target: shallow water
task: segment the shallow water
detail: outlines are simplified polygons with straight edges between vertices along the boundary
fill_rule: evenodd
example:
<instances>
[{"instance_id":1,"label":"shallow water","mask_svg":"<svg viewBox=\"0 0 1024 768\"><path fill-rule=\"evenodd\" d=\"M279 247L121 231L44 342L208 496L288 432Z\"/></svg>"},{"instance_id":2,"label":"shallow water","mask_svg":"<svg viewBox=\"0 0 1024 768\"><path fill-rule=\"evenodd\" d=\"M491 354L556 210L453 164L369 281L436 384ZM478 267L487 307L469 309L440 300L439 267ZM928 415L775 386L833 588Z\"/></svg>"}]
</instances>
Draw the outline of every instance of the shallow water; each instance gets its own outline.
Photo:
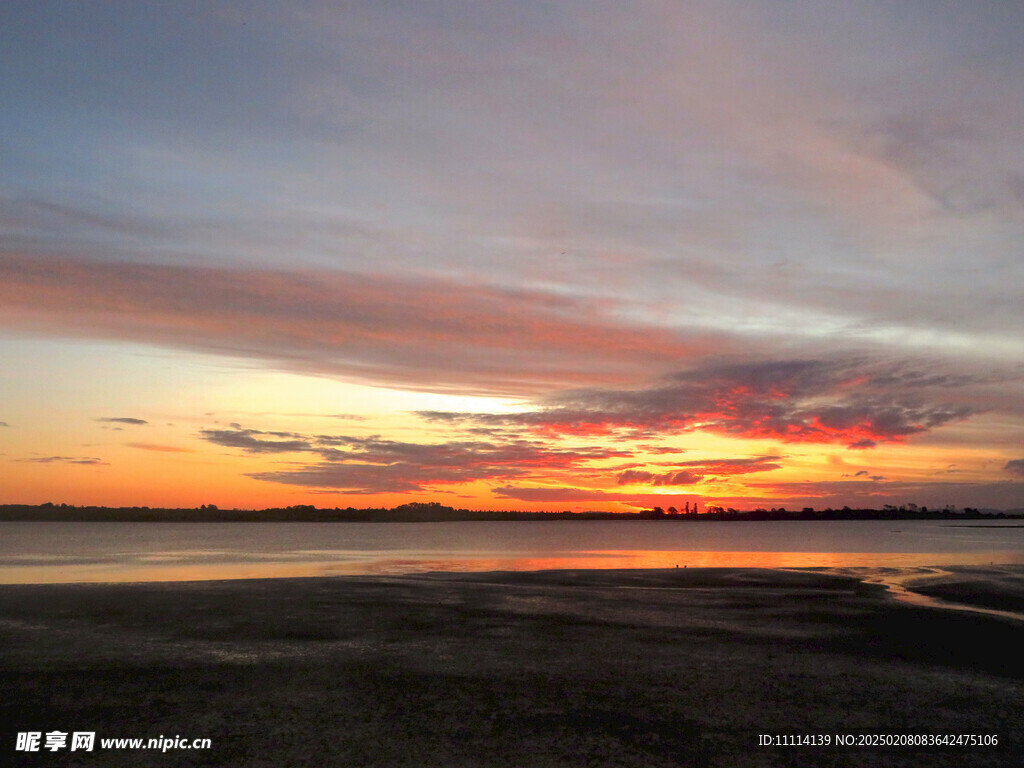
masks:
<instances>
[{"instance_id":1,"label":"shallow water","mask_svg":"<svg viewBox=\"0 0 1024 768\"><path fill-rule=\"evenodd\" d=\"M394 574L450 571L535 570L571 568L762 567L782 568L909 567L956 565L1024 564L1024 526L1013 521L821 521L817 522L519 521L507 522L392 523L0 523L0 583L168 581L366 574Z\"/></svg>"}]
</instances>

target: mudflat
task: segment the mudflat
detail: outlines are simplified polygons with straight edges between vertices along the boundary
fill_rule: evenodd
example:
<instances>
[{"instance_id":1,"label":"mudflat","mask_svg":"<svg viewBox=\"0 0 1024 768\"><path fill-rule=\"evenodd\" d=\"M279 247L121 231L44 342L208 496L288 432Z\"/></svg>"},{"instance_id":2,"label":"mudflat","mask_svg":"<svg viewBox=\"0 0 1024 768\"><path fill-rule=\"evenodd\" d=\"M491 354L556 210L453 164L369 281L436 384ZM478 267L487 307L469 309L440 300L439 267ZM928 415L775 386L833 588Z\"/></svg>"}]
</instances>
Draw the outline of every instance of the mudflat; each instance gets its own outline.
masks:
<instances>
[{"instance_id":1,"label":"mudflat","mask_svg":"<svg viewBox=\"0 0 1024 768\"><path fill-rule=\"evenodd\" d=\"M1018 766L1024 759L1024 620L903 603L853 573L740 569L676 569L624 571L560 571L123 584L0 586L0 763L72 766L571 766ZM1013 611L1020 609L1024 569L997 567L954 570L918 582L935 596ZM17 732L96 732L94 751L16 752ZM101 738L210 738L210 749L103 749ZM884 737L916 736L997 738L996 745L886 746ZM810 737L828 745L792 744L795 737ZM854 746L837 746L839 736L854 738Z\"/></svg>"}]
</instances>

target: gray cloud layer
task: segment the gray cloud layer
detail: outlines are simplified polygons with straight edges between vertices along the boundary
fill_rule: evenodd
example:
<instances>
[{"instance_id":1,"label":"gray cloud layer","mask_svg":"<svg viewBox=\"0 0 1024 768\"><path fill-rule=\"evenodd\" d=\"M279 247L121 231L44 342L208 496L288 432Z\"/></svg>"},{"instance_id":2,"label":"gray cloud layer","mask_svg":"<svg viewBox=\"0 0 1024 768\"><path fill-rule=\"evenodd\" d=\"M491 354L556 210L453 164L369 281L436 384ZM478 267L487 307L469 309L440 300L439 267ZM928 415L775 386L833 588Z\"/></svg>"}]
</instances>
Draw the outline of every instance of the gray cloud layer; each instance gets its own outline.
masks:
<instances>
[{"instance_id":1,"label":"gray cloud layer","mask_svg":"<svg viewBox=\"0 0 1024 768\"><path fill-rule=\"evenodd\" d=\"M506 414L421 413L428 420L451 423L477 423L490 426L515 425L543 433L613 435L617 432L633 437L656 433L676 433L697 429L748 438L765 438L794 442L844 443L851 448L870 448L880 442L901 440L977 413L963 390L986 384L986 377L928 373L903 365L884 364L863 358L830 359L708 365L670 376L659 385L637 390L594 388L558 394L547 399L547 408L524 413Z\"/></svg>"},{"instance_id":2,"label":"gray cloud layer","mask_svg":"<svg viewBox=\"0 0 1024 768\"><path fill-rule=\"evenodd\" d=\"M480 441L452 441L431 444L402 442L372 437L365 438L340 435L301 435L294 433L261 431L233 425L230 429L208 429L200 431L200 437L208 442L254 454L309 453L318 455L322 461L289 468L251 473L250 477L271 482L316 488L334 488L361 494L420 491L436 486L494 479L526 478L537 472L571 469L594 460L627 456L623 451L603 448L559 449L537 442L519 440L499 443Z\"/></svg>"},{"instance_id":3,"label":"gray cloud layer","mask_svg":"<svg viewBox=\"0 0 1024 768\"><path fill-rule=\"evenodd\" d=\"M19 459L18 461L29 463L37 463L46 464L57 463L79 465L108 465L108 463L99 458L91 457L76 457L54 456L30 458Z\"/></svg>"}]
</instances>

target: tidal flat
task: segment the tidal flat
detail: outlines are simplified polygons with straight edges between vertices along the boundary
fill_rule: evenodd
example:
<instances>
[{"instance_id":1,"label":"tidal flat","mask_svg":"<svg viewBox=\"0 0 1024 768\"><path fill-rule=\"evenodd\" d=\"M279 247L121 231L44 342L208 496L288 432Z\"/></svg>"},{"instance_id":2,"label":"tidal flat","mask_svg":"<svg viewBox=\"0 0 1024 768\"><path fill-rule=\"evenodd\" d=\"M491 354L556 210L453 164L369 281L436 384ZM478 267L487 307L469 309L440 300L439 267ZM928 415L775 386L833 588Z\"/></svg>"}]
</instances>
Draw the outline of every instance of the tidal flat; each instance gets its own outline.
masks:
<instances>
[{"instance_id":1,"label":"tidal flat","mask_svg":"<svg viewBox=\"0 0 1024 768\"><path fill-rule=\"evenodd\" d=\"M872 572L682 567L668 570L583 570L113 584L0 585L0 763L39 766L404 766L457 768L612 766L1017 766L1024 757L1024 619L897 601ZM1020 610L1024 567L958 568L904 581L907 587L962 604ZM836 735L996 735L996 746L837 747ZM15 752L17 732L95 731L95 751ZM100 738L211 738L209 750L101 749ZM829 746L760 746L766 736L829 735Z\"/></svg>"}]
</instances>

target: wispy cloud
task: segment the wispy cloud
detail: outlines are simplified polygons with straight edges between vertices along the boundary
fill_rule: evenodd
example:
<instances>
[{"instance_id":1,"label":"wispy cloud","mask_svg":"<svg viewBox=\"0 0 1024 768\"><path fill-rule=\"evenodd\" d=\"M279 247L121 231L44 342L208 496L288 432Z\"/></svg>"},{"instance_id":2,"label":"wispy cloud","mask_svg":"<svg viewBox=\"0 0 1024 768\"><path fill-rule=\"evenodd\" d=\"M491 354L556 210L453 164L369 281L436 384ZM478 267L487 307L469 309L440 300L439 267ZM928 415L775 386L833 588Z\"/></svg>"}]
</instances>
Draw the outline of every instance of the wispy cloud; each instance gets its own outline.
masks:
<instances>
[{"instance_id":1,"label":"wispy cloud","mask_svg":"<svg viewBox=\"0 0 1024 768\"><path fill-rule=\"evenodd\" d=\"M150 443L131 442L124 444L137 449L155 452L174 453L195 453L195 450L177 446Z\"/></svg>"},{"instance_id":2,"label":"wispy cloud","mask_svg":"<svg viewBox=\"0 0 1024 768\"><path fill-rule=\"evenodd\" d=\"M76 457L54 456L30 458L17 459L17 461L28 463L38 463L43 464L58 463L78 465L101 465L106 466L110 464L102 459L91 457Z\"/></svg>"},{"instance_id":3,"label":"wispy cloud","mask_svg":"<svg viewBox=\"0 0 1024 768\"><path fill-rule=\"evenodd\" d=\"M95 419L99 422L133 425L145 425L149 423L148 421L142 419L130 417L103 417Z\"/></svg>"}]
</instances>

